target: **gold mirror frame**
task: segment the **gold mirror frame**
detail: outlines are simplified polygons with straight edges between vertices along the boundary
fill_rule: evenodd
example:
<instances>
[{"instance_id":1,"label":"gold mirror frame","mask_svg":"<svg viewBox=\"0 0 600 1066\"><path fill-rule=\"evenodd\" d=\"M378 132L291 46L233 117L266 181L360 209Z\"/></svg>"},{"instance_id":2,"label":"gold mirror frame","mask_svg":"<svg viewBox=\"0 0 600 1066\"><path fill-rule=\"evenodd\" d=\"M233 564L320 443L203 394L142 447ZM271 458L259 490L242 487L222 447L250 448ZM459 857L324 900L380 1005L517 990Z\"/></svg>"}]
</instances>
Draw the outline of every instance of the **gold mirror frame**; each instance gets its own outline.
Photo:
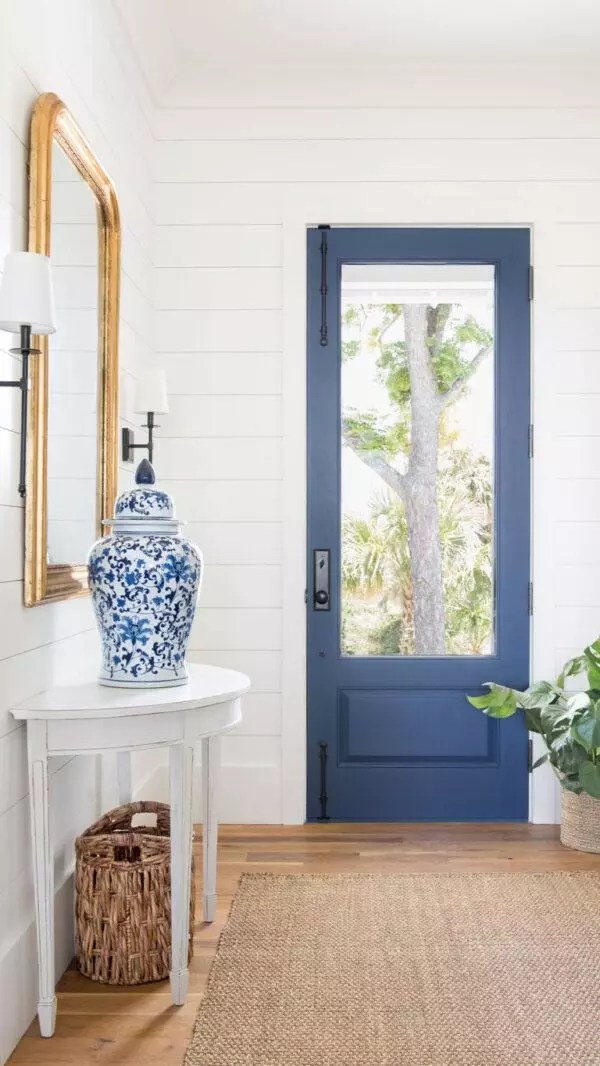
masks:
<instances>
[{"instance_id":1,"label":"gold mirror frame","mask_svg":"<svg viewBox=\"0 0 600 1066\"><path fill-rule=\"evenodd\" d=\"M99 252L98 265L99 288L98 377L97 421L98 463L96 495L97 536L102 535L102 520L112 515L117 488L118 404L118 344L120 280L121 230L116 189L63 101L53 93L44 93L38 98L32 114L29 171L29 250L51 256L52 153L54 142L58 143L95 196L98 215ZM27 488L25 511L25 565L24 598L26 606L81 596L88 592L87 564L79 562L49 566L47 562L48 409L49 405L48 337L36 337L33 345L41 351L31 359L31 384L28 432Z\"/></svg>"}]
</instances>

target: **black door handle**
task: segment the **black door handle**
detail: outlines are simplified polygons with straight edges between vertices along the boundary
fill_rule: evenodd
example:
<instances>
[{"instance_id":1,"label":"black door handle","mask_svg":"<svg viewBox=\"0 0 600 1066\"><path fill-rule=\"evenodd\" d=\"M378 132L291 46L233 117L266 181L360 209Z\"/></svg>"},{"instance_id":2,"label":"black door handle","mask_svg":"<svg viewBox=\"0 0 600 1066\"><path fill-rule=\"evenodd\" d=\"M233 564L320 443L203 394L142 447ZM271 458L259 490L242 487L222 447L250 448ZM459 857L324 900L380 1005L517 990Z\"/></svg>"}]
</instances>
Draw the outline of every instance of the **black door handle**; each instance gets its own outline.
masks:
<instances>
[{"instance_id":1,"label":"black door handle","mask_svg":"<svg viewBox=\"0 0 600 1066\"><path fill-rule=\"evenodd\" d=\"M313 552L313 609L319 611L328 611L330 608L330 551L327 549L315 549Z\"/></svg>"}]
</instances>

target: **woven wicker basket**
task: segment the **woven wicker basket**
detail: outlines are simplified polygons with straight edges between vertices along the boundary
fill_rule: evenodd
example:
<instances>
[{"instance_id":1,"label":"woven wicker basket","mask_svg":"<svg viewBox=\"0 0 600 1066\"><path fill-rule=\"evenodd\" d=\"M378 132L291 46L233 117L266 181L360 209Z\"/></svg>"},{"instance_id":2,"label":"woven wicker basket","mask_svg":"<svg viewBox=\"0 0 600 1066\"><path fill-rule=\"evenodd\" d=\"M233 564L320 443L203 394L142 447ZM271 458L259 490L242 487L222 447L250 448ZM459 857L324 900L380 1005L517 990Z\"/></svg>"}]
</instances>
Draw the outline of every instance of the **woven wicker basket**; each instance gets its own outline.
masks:
<instances>
[{"instance_id":1,"label":"woven wicker basket","mask_svg":"<svg viewBox=\"0 0 600 1066\"><path fill-rule=\"evenodd\" d=\"M152 802L139 802L119 807L109 812L76 839L75 916L75 937L76 957L80 971L93 980L110 984L137 984L164 979L169 975L171 946L170 909L170 809L168 805ZM156 814L156 826L131 827L133 815L140 814ZM189 954L191 959L194 912L194 894L192 890L190 904L190 931Z\"/></svg>"},{"instance_id":2,"label":"woven wicker basket","mask_svg":"<svg viewBox=\"0 0 600 1066\"><path fill-rule=\"evenodd\" d=\"M600 853L600 800L595 799L586 793L576 794L562 789L562 816L560 836L561 841L565 846L573 849L587 852Z\"/></svg>"}]
</instances>

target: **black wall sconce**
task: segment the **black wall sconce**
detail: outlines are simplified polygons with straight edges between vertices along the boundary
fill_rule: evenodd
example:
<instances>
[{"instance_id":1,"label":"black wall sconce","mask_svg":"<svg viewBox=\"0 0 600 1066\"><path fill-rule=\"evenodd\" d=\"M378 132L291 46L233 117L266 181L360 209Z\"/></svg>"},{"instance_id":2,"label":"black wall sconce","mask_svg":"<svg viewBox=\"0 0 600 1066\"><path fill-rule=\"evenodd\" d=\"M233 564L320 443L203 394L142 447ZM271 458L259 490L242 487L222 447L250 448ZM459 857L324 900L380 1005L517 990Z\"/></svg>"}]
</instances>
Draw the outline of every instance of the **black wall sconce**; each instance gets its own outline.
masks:
<instances>
[{"instance_id":1,"label":"black wall sconce","mask_svg":"<svg viewBox=\"0 0 600 1066\"><path fill-rule=\"evenodd\" d=\"M26 456L29 384L29 359L32 354L39 354L39 350L31 347L31 335L48 335L55 332L55 318L50 261L48 257L33 252L16 252L5 255L4 270L0 287L0 330L20 334L20 347L10 348L10 353L22 355L22 371L20 380L0 381L0 387L20 388L21 392L21 426L19 480L18 491L23 498L26 493Z\"/></svg>"},{"instance_id":2,"label":"black wall sconce","mask_svg":"<svg viewBox=\"0 0 600 1066\"><path fill-rule=\"evenodd\" d=\"M140 449L147 450L149 462L153 463L154 441L153 437L155 428L159 428L154 421L155 414L168 413L169 407L165 372L157 370L146 373L136 382L135 404L134 409L136 413L146 414L147 418L144 428L148 428L148 441L144 443L135 443L133 431L126 427L122 429L122 461L127 462L133 461L135 451Z\"/></svg>"}]
</instances>

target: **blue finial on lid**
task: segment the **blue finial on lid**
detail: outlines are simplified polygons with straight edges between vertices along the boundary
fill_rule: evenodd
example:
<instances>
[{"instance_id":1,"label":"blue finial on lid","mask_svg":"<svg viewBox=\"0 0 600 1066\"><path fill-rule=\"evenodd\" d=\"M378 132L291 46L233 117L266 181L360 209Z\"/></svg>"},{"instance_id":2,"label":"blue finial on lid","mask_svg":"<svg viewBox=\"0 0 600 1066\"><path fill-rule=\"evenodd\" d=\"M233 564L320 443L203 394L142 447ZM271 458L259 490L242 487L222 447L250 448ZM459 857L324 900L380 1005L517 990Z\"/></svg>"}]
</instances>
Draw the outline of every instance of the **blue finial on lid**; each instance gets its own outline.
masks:
<instances>
[{"instance_id":1,"label":"blue finial on lid","mask_svg":"<svg viewBox=\"0 0 600 1066\"><path fill-rule=\"evenodd\" d=\"M156 479L154 470L151 464L147 458L143 458L138 467L135 476L135 483L138 485L151 485L155 483Z\"/></svg>"},{"instance_id":2,"label":"blue finial on lid","mask_svg":"<svg viewBox=\"0 0 600 1066\"><path fill-rule=\"evenodd\" d=\"M137 520L153 519L167 519L172 521L175 516L173 501L169 494L155 487L156 478L153 466L145 457L140 463L135 474L135 486L123 492L118 496L115 507L115 519Z\"/></svg>"}]
</instances>

